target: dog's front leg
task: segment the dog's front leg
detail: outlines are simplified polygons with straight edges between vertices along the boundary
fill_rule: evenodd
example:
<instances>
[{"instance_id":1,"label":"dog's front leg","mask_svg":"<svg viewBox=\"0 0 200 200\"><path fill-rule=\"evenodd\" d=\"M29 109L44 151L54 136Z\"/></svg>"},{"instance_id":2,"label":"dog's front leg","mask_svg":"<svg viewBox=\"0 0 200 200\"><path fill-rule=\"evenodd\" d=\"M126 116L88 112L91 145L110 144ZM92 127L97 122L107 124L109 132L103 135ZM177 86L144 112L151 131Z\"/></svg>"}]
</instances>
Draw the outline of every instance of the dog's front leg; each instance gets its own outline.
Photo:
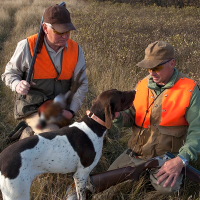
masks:
<instances>
[{"instance_id":1,"label":"dog's front leg","mask_svg":"<svg viewBox=\"0 0 200 200\"><path fill-rule=\"evenodd\" d=\"M89 172L87 171L86 173L84 169L80 170L79 170L73 175L75 176L73 176L76 187L77 196L78 200L84 200L86 199L86 195L85 190L87 179L89 175L90 171Z\"/></svg>"}]
</instances>

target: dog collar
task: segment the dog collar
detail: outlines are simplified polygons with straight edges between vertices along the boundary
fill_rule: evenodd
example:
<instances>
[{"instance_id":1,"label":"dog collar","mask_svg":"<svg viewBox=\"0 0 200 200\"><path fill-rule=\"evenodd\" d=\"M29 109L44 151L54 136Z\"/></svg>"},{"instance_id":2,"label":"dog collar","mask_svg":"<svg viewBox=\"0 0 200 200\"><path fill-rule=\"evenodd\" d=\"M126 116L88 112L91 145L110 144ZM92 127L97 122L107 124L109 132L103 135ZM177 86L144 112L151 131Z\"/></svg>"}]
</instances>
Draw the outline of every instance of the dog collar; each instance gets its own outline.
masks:
<instances>
[{"instance_id":1,"label":"dog collar","mask_svg":"<svg viewBox=\"0 0 200 200\"><path fill-rule=\"evenodd\" d=\"M87 109L86 113L88 117L93 119L93 120L97 122L103 126L107 127L105 125L105 122L100 119L95 115L93 115L95 114L90 111L88 110Z\"/></svg>"}]
</instances>

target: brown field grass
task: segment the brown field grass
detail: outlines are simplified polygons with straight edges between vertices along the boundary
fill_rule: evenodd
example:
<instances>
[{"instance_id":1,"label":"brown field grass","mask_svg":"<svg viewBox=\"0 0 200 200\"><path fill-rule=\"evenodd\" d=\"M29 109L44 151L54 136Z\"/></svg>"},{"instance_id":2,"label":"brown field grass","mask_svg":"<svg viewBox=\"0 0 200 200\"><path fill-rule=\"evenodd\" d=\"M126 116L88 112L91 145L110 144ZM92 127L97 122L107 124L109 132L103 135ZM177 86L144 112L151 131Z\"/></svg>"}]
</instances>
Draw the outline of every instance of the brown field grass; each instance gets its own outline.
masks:
<instances>
[{"instance_id":1,"label":"brown field grass","mask_svg":"<svg viewBox=\"0 0 200 200\"><path fill-rule=\"evenodd\" d=\"M141 78L147 75L147 71L135 67L136 63L143 59L144 55L144 50L148 44L157 40L162 40L170 43L175 46L176 53L177 69L193 78L200 84L200 71L199 67L200 47L200 12L199 8L189 7L181 9L177 9L173 7L167 8L152 6L145 7L140 5L132 6L128 4L123 4L107 2L102 3L90 1L71 0L66 2L68 10L71 12L72 20L77 30L71 34L71 38L78 42L84 51L89 82L89 90L86 99L82 108L78 113L76 119L80 119L91 105L92 100L100 93L105 90L113 88L121 90L131 90ZM45 0L41 1L37 0L8 0L4 2L0 2L0 53L1 57L0 64L0 72L3 73L6 64L11 57L15 49L17 42L38 31L42 14L46 6L61 2L53 0ZM138 200L163 199L169 200L174 199L200 199L199 189L199 185L188 180L184 182L184 186L179 195L171 196L161 195L154 191L150 183L144 178L148 175L144 174L141 178L139 182L125 182L102 193L103 194L96 195L96 199L117 199L121 200L138 199ZM63 198L66 188L72 181L72 175L50 174L45 174L36 178L31 187L31 199L40 200L48 199L53 200L58 200ZM100 161L92 172L98 172L105 171L118 155L122 153L126 148L127 141L130 137L131 133L131 129L125 129L119 130L114 127L108 132L106 137L102 156ZM13 108L14 94L0 81L0 145L1 151L6 147L5 140L6 135L13 129L18 122L13 117ZM195 162L194 166L198 167Z\"/></svg>"}]
</instances>

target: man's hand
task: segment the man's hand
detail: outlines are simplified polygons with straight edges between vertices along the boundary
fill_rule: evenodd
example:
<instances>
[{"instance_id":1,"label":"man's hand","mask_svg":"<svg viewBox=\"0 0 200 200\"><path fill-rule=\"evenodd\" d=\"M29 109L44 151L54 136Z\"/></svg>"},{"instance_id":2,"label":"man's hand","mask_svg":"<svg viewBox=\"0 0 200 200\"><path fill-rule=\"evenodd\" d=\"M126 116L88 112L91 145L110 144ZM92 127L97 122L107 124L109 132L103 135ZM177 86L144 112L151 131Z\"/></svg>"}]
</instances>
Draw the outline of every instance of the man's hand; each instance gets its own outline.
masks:
<instances>
[{"instance_id":1,"label":"man's hand","mask_svg":"<svg viewBox=\"0 0 200 200\"><path fill-rule=\"evenodd\" d=\"M71 118L72 120L73 116L71 112L67 110L63 110L62 114L65 118L70 120Z\"/></svg>"},{"instance_id":2,"label":"man's hand","mask_svg":"<svg viewBox=\"0 0 200 200\"><path fill-rule=\"evenodd\" d=\"M165 162L163 166L159 169L159 171L156 175L155 177L160 179L157 182L157 184L159 184L166 179L165 184L164 182L163 187L167 187L170 182L172 181L170 187L173 187L175 184L177 180L177 179L181 172L183 167L184 167L182 160L178 157L177 157L175 158L174 158Z\"/></svg>"},{"instance_id":3,"label":"man's hand","mask_svg":"<svg viewBox=\"0 0 200 200\"><path fill-rule=\"evenodd\" d=\"M31 85L37 85L33 82L30 83L32 84L30 84L24 80L21 80L17 85L15 89L17 93L21 94L22 95L27 95L27 94L29 90Z\"/></svg>"}]
</instances>

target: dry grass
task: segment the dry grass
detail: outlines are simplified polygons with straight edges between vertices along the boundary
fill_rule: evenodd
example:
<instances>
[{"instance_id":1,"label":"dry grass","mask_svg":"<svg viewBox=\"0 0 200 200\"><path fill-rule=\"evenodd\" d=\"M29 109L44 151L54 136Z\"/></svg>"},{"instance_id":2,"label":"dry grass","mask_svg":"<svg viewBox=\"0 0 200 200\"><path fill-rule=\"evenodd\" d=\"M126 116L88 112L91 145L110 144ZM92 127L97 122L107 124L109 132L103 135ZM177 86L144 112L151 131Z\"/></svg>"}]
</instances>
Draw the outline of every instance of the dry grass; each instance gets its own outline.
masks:
<instances>
[{"instance_id":1,"label":"dry grass","mask_svg":"<svg viewBox=\"0 0 200 200\"><path fill-rule=\"evenodd\" d=\"M176 51L177 69L195 79L199 84L200 80L199 62L200 52L200 42L199 38L200 32L200 9L191 7L182 9L168 8L164 8L153 6L143 7L138 5L134 7L126 4L113 4L110 2L101 3L90 1L71 0L66 2L69 10L72 14L72 20L77 30L73 32L71 37L80 44L84 52L86 61L88 80L89 78L89 90L84 104L75 119L80 119L91 105L92 100L100 93L105 90L112 88L123 90L128 90L133 89L138 80L147 75L147 71L134 67L136 63L143 59L144 55L144 50L148 44L157 40L164 40L174 45ZM53 0L45 0L41 1L37 0L8 0L4 2L0 2L0 53L1 57L0 64L0 72L3 73L6 64L14 52L17 42L38 31L42 14L46 6L61 2ZM185 185L181 194L176 196L168 197L161 195L154 191L151 185L146 178L147 175L143 175L140 181L134 183L126 182L110 189L97 196L100 199L143 199L147 200L154 199L199 199L199 185L195 183L188 181ZM62 199L67 185L72 182L72 175L50 174L46 174L38 177L33 183L31 189L31 199L43 200L46 199ZM108 133L104 145L102 158L93 172L98 172L105 171L114 160L126 147L127 141L130 137L131 133L131 129L125 129L119 130L113 127ZM1 151L6 147L4 137L13 129L17 122L13 117L13 93L0 82L0 145Z\"/></svg>"}]
</instances>

